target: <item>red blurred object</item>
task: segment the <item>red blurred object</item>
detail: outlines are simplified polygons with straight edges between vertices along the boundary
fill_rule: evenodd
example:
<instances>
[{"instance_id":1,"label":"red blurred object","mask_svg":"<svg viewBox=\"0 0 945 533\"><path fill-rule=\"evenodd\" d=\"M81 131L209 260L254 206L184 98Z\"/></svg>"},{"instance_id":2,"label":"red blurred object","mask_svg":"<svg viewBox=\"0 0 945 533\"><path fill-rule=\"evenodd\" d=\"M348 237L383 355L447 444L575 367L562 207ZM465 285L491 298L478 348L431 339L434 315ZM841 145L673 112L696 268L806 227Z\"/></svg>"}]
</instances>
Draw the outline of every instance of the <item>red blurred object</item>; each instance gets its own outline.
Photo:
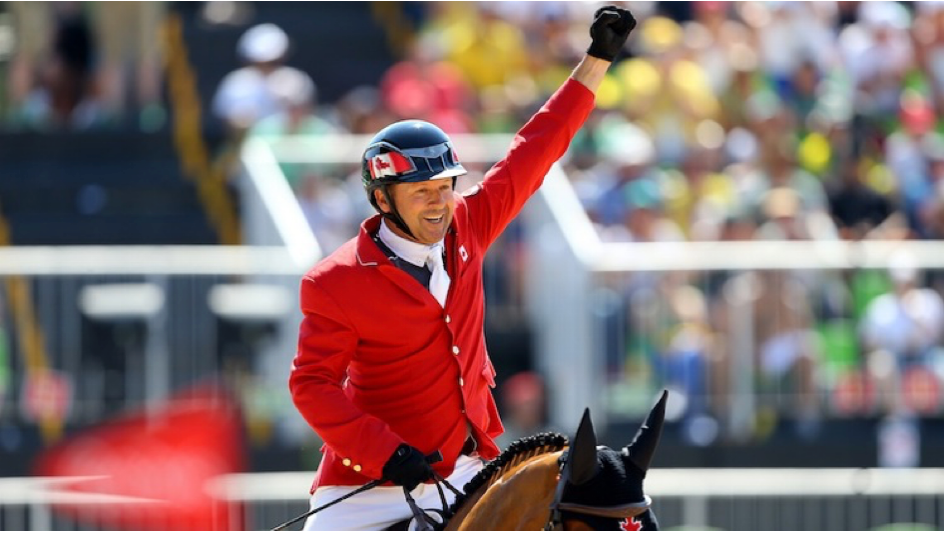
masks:
<instances>
[{"instance_id":1,"label":"red blurred object","mask_svg":"<svg viewBox=\"0 0 945 533\"><path fill-rule=\"evenodd\" d=\"M503 398L507 403L514 404L538 400L542 398L544 393L544 386L541 378L538 374L528 371L524 371L516 374L507 379L503 385L502 390Z\"/></svg>"},{"instance_id":2,"label":"red blurred object","mask_svg":"<svg viewBox=\"0 0 945 533\"><path fill-rule=\"evenodd\" d=\"M69 376L60 372L50 369L42 370L28 373L22 391L21 407L27 420L36 421L47 419L62 420L72 407L73 386Z\"/></svg>"},{"instance_id":3,"label":"red blurred object","mask_svg":"<svg viewBox=\"0 0 945 533\"><path fill-rule=\"evenodd\" d=\"M834 407L837 412L844 416L860 415L867 414L873 410L876 400L876 392L874 383L866 374L860 371L850 371L840 376L834 389L833 398Z\"/></svg>"},{"instance_id":4,"label":"red blurred object","mask_svg":"<svg viewBox=\"0 0 945 533\"><path fill-rule=\"evenodd\" d=\"M916 135L920 135L928 131L934 125L935 117L934 112L929 103L919 98L914 98L902 104L900 111L900 119L905 129L912 134Z\"/></svg>"},{"instance_id":5,"label":"red blurred object","mask_svg":"<svg viewBox=\"0 0 945 533\"><path fill-rule=\"evenodd\" d=\"M41 476L101 476L100 478L75 482L68 487L71 492L114 495L155 500L148 503L56 505L54 509L80 520L93 518L99 527L110 529L156 530L227 530L242 529L243 512L239 503L228 503L213 496L208 490L208 483L217 476L242 470L245 462L243 438L238 410L231 399L216 393L189 393L147 413L136 412L83 432L44 452L37 463L34 474Z\"/></svg>"},{"instance_id":6,"label":"red blurred object","mask_svg":"<svg viewBox=\"0 0 945 533\"><path fill-rule=\"evenodd\" d=\"M724 13L725 9L728 7L727 2L719 1L701 1L693 3L693 9L698 13Z\"/></svg>"},{"instance_id":7,"label":"red blurred object","mask_svg":"<svg viewBox=\"0 0 945 533\"><path fill-rule=\"evenodd\" d=\"M934 373L929 369L917 366L906 370L902 377L902 391L905 405L912 411L926 415L934 414L942 407L942 384Z\"/></svg>"},{"instance_id":8,"label":"red blurred object","mask_svg":"<svg viewBox=\"0 0 945 533\"><path fill-rule=\"evenodd\" d=\"M402 118L419 118L428 119L431 113L449 110L454 111L462 110L471 103L472 93L465 81L461 72L449 63L441 62L426 63L407 61L403 61L391 67L385 74L380 85L381 94L387 108Z\"/></svg>"}]
</instances>

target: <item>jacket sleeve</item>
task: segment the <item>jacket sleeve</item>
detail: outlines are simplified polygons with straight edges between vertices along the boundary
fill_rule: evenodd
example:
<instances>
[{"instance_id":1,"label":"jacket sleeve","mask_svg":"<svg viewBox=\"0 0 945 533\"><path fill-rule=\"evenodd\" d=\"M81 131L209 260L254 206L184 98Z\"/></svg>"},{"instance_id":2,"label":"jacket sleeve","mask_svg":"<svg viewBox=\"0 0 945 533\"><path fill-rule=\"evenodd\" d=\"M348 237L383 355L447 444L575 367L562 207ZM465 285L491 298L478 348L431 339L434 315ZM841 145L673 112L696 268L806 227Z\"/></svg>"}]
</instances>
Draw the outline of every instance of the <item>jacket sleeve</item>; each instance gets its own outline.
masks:
<instances>
[{"instance_id":1,"label":"jacket sleeve","mask_svg":"<svg viewBox=\"0 0 945 533\"><path fill-rule=\"evenodd\" d=\"M361 474L374 479L380 479L383 465L403 441L385 422L358 409L345 393L342 386L346 377L346 369L356 351L358 335L339 305L319 284L316 279L307 276L302 280L301 295L301 306L304 316L301 326L297 353L290 373L289 386L296 407L315 431L336 454L362 466Z\"/></svg>"},{"instance_id":2,"label":"jacket sleeve","mask_svg":"<svg viewBox=\"0 0 945 533\"><path fill-rule=\"evenodd\" d=\"M472 225L483 250L487 249L518 214L530 196L536 192L550 168L565 152L574 136L594 107L594 94L582 84L569 78L534 116L517 133L505 158L488 171L483 182L466 193L466 200Z\"/></svg>"}]
</instances>

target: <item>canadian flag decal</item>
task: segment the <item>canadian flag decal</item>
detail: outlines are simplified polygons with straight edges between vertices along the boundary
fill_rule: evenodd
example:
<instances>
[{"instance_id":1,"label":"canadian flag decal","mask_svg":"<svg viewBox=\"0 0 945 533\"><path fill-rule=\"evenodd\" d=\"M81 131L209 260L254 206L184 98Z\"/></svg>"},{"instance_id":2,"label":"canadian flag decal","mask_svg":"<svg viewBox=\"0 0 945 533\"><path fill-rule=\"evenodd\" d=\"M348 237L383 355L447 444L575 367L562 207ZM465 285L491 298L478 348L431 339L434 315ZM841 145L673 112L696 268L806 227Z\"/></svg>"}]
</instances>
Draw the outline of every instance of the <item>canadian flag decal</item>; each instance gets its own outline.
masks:
<instances>
[{"instance_id":1,"label":"canadian flag decal","mask_svg":"<svg viewBox=\"0 0 945 533\"><path fill-rule=\"evenodd\" d=\"M371 159L370 172L373 179L390 176L396 176L408 171L413 170L413 165L408 159L399 153L395 152L386 152L388 153L378 154Z\"/></svg>"},{"instance_id":2,"label":"canadian flag decal","mask_svg":"<svg viewBox=\"0 0 945 533\"><path fill-rule=\"evenodd\" d=\"M634 517L629 517L622 520L619 524L620 530L625 531L638 531L642 530L642 523Z\"/></svg>"}]
</instances>

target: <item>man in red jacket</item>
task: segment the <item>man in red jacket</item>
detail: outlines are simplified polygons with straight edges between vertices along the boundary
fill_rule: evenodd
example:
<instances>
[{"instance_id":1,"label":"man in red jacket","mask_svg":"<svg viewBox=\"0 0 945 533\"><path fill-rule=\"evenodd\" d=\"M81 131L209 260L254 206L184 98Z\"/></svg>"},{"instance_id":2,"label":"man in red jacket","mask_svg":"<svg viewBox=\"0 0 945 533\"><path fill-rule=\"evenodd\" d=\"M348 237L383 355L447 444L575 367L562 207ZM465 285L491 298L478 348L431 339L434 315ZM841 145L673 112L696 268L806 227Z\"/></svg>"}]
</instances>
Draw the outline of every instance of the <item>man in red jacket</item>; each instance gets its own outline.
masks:
<instances>
[{"instance_id":1,"label":"man in red jacket","mask_svg":"<svg viewBox=\"0 0 945 533\"><path fill-rule=\"evenodd\" d=\"M368 197L379 214L363 222L359 234L317 265L301 281L301 305L304 315L289 384L296 407L324 441L323 456L313 487L312 509L342 496L371 481L381 479L390 484L359 494L308 518L306 530L383 529L412 515L403 491L409 490L421 508L439 507L439 492L429 484L434 471L459 488L500 451L493 440L504 431L491 392L495 374L484 343L482 269L484 253L541 184L551 165L560 158L594 106L594 93L637 22L627 10L611 6L598 10L590 30L592 45L569 78L518 133L506 157L492 168L481 183L463 194L454 193L456 177L465 173L447 136L437 126L418 120L400 121L378 132L362 157L362 178ZM431 465L424 457L438 451L444 459Z\"/></svg>"}]
</instances>

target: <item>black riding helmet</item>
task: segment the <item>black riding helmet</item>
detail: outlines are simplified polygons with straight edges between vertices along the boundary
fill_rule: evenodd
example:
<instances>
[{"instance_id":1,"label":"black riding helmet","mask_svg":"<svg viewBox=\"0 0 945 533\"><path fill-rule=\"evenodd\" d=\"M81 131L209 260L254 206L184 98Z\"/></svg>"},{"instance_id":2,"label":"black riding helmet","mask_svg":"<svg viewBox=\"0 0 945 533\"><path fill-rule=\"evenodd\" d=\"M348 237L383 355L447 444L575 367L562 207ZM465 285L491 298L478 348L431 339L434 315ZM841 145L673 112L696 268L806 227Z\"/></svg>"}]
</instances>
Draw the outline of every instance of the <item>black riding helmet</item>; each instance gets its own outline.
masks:
<instances>
[{"instance_id":1,"label":"black riding helmet","mask_svg":"<svg viewBox=\"0 0 945 533\"><path fill-rule=\"evenodd\" d=\"M380 213L391 220L408 235L414 236L402 219L389 193L388 185L398 183L411 183L451 178L455 187L457 177L467 172L460 163L448 136L437 126L421 120L405 120L390 125L378 132L365 150L362 157L362 182L371 204ZM392 208L392 213L383 213L373 196L376 189L380 189Z\"/></svg>"}]
</instances>

